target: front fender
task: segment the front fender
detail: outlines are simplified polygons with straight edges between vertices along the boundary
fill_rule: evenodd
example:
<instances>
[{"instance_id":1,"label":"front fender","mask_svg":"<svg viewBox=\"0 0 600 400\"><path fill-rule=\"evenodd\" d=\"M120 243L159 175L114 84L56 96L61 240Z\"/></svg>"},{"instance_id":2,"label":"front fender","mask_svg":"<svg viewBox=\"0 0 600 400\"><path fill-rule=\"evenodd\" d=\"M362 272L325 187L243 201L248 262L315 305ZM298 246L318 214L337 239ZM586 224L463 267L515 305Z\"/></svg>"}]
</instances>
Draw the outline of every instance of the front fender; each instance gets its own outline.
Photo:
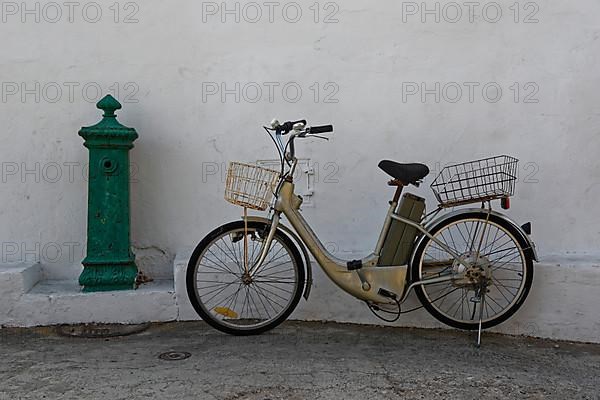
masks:
<instances>
[{"instance_id":1,"label":"front fender","mask_svg":"<svg viewBox=\"0 0 600 400\"><path fill-rule=\"evenodd\" d=\"M303 296L307 301L308 299L313 281L312 278L312 267L309 255L307 249L303 243L294 231L280 222L278 228L285 234L299 247L304 258L305 263L306 281ZM257 222L264 223L267 225L271 225L271 220L263 217L255 216L248 216L247 221ZM244 219L242 216L242 220Z\"/></svg>"},{"instance_id":2,"label":"front fender","mask_svg":"<svg viewBox=\"0 0 600 400\"><path fill-rule=\"evenodd\" d=\"M528 246L524 250L531 253L530 254L535 261L538 261L537 251L534 243L526 232L514 221L505 215L492 210L490 214L501 219L509 224L513 227L520 237L516 239L522 239ZM480 208L467 208L465 209L459 209L441 216L425 224L425 228L429 231L435 227L449 219L461 214L477 213L486 216L489 210L484 210ZM414 259L417 251L422 244L427 238L426 234L421 234L417 239L410 258L410 265L412 266L415 260Z\"/></svg>"}]
</instances>

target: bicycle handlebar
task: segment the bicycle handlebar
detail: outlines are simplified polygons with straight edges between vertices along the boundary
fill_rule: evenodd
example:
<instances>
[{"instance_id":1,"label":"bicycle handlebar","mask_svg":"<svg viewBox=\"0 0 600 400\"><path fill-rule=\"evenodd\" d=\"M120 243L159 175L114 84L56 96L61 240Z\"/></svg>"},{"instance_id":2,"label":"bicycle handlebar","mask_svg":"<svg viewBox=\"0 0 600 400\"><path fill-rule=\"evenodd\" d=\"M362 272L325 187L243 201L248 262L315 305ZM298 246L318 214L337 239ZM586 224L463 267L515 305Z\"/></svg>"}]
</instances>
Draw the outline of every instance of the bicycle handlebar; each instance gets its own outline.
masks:
<instances>
[{"instance_id":1,"label":"bicycle handlebar","mask_svg":"<svg viewBox=\"0 0 600 400\"><path fill-rule=\"evenodd\" d=\"M277 120L275 119L270 123L270 128L264 127L268 130L275 131L276 136L282 135L286 135L292 131L295 131L290 136L286 146L280 145L274 140L282 158L282 174L283 172L283 160L291 161L295 156L295 150L294 141L297 137L304 138L310 135L315 135L333 132L333 125L328 125L308 127L306 126L307 122L305 119L294 121L287 121L282 124ZM289 154L284 150L289 147ZM316 136L325 139L324 137Z\"/></svg>"},{"instance_id":2,"label":"bicycle handlebar","mask_svg":"<svg viewBox=\"0 0 600 400\"><path fill-rule=\"evenodd\" d=\"M333 132L333 125L324 125L322 126L316 126L310 127L307 131L308 134L315 134L328 133Z\"/></svg>"},{"instance_id":3,"label":"bicycle handlebar","mask_svg":"<svg viewBox=\"0 0 600 400\"><path fill-rule=\"evenodd\" d=\"M308 122L304 119L301 120L293 121L287 121L281 124L275 119L271 124L276 133L281 135L285 135L294 130L295 124L302 124L305 134L315 134L328 133L333 132L333 125L328 125L308 127L304 128Z\"/></svg>"}]
</instances>

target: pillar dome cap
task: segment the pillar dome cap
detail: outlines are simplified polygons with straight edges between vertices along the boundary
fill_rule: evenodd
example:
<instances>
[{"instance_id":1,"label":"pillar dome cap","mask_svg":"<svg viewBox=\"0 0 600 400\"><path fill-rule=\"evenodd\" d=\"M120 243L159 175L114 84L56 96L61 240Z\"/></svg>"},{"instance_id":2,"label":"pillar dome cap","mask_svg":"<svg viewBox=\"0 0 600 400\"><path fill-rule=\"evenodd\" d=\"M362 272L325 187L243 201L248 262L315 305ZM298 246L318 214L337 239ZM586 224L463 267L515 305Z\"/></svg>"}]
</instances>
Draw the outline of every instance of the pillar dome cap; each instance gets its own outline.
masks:
<instances>
[{"instance_id":1,"label":"pillar dome cap","mask_svg":"<svg viewBox=\"0 0 600 400\"><path fill-rule=\"evenodd\" d=\"M115 111L121 109L122 105L112 95L108 94L103 98L96 104L97 108L104 111L104 117L111 117L115 116Z\"/></svg>"}]
</instances>

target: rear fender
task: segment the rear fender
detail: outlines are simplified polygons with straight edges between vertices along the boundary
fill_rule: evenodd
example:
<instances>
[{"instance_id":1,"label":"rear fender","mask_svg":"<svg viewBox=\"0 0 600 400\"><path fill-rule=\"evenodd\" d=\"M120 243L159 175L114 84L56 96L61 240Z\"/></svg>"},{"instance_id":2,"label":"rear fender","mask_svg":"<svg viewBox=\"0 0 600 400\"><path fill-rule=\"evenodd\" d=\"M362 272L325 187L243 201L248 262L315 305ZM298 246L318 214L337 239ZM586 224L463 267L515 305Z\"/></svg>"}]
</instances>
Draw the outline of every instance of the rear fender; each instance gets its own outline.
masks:
<instances>
[{"instance_id":1,"label":"rear fender","mask_svg":"<svg viewBox=\"0 0 600 400\"><path fill-rule=\"evenodd\" d=\"M511 225L519 236L517 239L520 239L528 245L524 249L525 252L530 254L535 261L538 261L537 251L534 243L524 229L514 221L503 214L492 210L490 214L501 219ZM484 218L487 216L488 210L484 210L480 208L469 208L465 209L460 209L443 215L425 224L425 228L429 231L441 223L460 214L469 214L474 213L481 214ZM417 239L415 243L410 260L410 265L412 266L415 260L416 253L418 249L427 238L426 234L421 234Z\"/></svg>"}]
</instances>

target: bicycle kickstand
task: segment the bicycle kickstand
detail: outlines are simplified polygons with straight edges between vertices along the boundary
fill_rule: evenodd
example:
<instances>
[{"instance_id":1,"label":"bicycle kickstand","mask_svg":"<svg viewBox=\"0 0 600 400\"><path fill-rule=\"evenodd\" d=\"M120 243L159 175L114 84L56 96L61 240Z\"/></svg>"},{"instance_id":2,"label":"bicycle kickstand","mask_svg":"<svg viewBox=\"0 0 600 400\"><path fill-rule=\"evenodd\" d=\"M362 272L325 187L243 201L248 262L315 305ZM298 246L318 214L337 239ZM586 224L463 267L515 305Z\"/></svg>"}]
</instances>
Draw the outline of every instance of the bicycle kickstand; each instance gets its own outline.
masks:
<instances>
[{"instance_id":1,"label":"bicycle kickstand","mask_svg":"<svg viewBox=\"0 0 600 400\"><path fill-rule=\"evenodd\" d=\"M483 311L485 304L485 293L486 289L479 288L471 299L474 304L472 319L474 318L476 310L476 305L480 303L479 317L478 330L476 347L479 348L481 344L482 327Z\"/></svg>"},{"instance_id":2,"label":"bicycle kickstand","mask_svg":"<svg viewBox=\"0 0 600 400\"><path fill-rule=\"evenodd\" d=\"M481 295L480 304L479 321L478 332L476 348L480 348L481 344L482 327L482 323L483 311L485 304L485 289Z\"/></svg>"}]
</instances>

